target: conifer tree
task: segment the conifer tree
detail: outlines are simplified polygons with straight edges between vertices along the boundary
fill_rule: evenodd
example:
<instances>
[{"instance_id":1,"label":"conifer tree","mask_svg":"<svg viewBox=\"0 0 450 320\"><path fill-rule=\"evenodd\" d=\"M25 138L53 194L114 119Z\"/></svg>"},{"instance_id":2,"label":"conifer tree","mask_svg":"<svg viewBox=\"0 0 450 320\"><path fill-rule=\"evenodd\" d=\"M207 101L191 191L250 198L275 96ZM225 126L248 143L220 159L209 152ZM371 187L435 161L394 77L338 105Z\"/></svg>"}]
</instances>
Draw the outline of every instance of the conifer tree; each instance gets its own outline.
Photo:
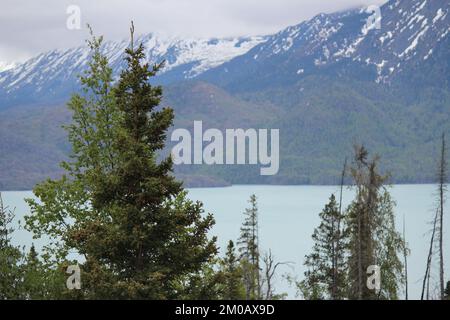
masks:
<instances>
[{"instance_id":1,"label":"conifer tree","mask_svg":"<svg viewBox=\"0 0 450 320\"><path fill-rule=\"evenodd\" d=\"M4 205L1 193L0 194L0 300L18 299L21 298L20 284L21 274L19 263L22 257L22 254L19 248L15 246L11 243L11 236L14 231L14 229L10 226L14 218L14 212Z\"/></svg>"},{"instance_id":2,"label":"conifer tree","mask_svg":"<svg viewBox=\"0 0 450 320\"><path fill-rule=\"evenodd\" d=\"M69 106L73 112L73 122L68 128L70 141L73 147L72 162L62 164L67 173L60 181L49 180L37 186L34 192L40 201L28 200L33 213L27 219L28 228L38 235L49 235L57 240L55 253L60 264L66 259L68 250L74 250L85 257L86 262L82 266L82 295L86 298L157 299L173 299L179 296L179 284L182 279L200 272L216 253L215 238L209 240L207 233L214 223L213 216L204 214L201 203L188 200L180 182L176 181L172 174L172 158L159 160L159 154L165 143L167 130L172 124L174 116L172 108L158 108L162 97L162 87L150 85L150 79L155 76L163 64L158 64L151 67L145 61L144 45L134 43L134 29L132 25L130 46L126 51L126 68L122 72L117 84L113 84L111 69L105 56L101 55L101 39L94 38L90 43L93 54L88 72L81 80L83 87L82 95L73 95Z\"/></svg>"},{"instance_id":3,"label":"conifer tree","mask_svg":"<svg viewBox=\"0 0 450 320\"><path fill-rule=\"evenodd\" d=\"M347 232L340 227L342 221L344 217L340 212L334 195L331 195L328 203L320 214L321 223L314 231L312 237L314 244L312 253L307 256L304 263L307 268L305 275L305 279L299 283L299 287L302 294L306 299L331 299L336 300L345 298L346 284L345 244Z\"/></svg>"},{"instance_id":4,"label":"conifer tree","mask_svg":"<svg viewBox=\"0 0 450 320\"><path fill-rule=\"evenodd\" d=\"M360 147L355 147L354 167L351 168L351 172L356 188L356 197L348 211L347 221L351 234L349 245L350 252L349 263L350 298L355 299L375 299L377 295L366 287L366 272L369 266L375 265L374 231L375 225L375 208L377 200L378 192L386 178L378 175L376 171L377 159L373 159L369 163L367 150L362 146Z\"/></svg>"},{"instance_id":5,"label":"conifer tree","mask_svg":"<svg viewBox=\"0 0 450 320\"><path fill-rule=\"evenodd\" d=\"M224 287L225 279L224 275L220 270L220 258L212 259L209 263L203 265L200 270L196 270L196 271L179 278L174 286L174 287L177 292L177 299L200 300L221 300L224 294Z\"/></svg>"},{"instance_id":6,"label":"conifer tree","mask_svg":"<svg viewBox=\"0 0 450 320\"><path fill-rule=\"evenodd\" d=\"M49 272L40 260L37 252L33 243L26 257L23 264L21 267L22 276L21 291L24 299L29 299L34 300L38 299L57 298L54 296L52 296L52 291L48 284L48 277Z\"/></svg>"},{"instance_id":7,"label":"conifer tree","mask_svg":"<svg viewBox=\"0 0 450 320\"><path fill-rule=\"evenodd\" d=\"M224 257L207 264L200 272L193 276L187 277L180 283L179 290L183 293L182 297L189 299L193 299L234 300L242 300L246 298L246 292L243 280L243 269L242 264L237 257L234 243L230 240Z\"/></svg>"},{"instance_id":8,"label":"conifer tree","mask_svg":"<svg viewBox=\"0 0 450 320\"><path fill-rule=\"evenodd\" d=\"M396 300L400 298L399 295L401 288L406 281L405 265L401 258L406 258L409 253L404 237L396 230L394 206L395 208L395 203L392 199L390 194L387 189L383 189L380 194L376 210L376 220L374 237L375 251L375 264L380 267L381 275L381 285L380 290L377 295L378 299Z\"/></svg>"},{"instance_id":9,"label":"conifer tree","mask_svg":"<svg viewBox=\"0 0 450 320\"><path fill-rule=\"evenodd\" d=\"M245 289L243 285L242 276L242 268L236 255L234 242L230 240L227 246L226 254L221 263L221 271L223 275L223 286L224 286L222 298L226 300L240 300L245 298Z\"/></svg>"},{"instance_id":10,"label":"conifer tree","mask_svg":"<svg viewBox=\"0 0 450 320\"><path fill-rule=\"evenodd\" d=\"M388 177L378 174L378 156L369 161L367 150L362 146L356 146L355 151L354 165L351 170L356 190L355 199L349 207L346 216L346 221L350 234L349 239L348 276L350 284L349 293L349 298L354 299L396 299L398 295L398 287L404 281L403 265L399 257L405 251L405 244L400 234L395 229L395 214L393 210L395 204L391 199L389 193L384 185ZM367 271L369 266L377 266L381 268L381 290L377 292L368 288L367 283Z\"/></svg>"},{"instance_id":11,"label":"conifer tree","mask_svg":"<svg viewBox=\"0 0 450 320\"><path fill-rule=\"evenodd\" d=\"M260 299L261 297L260 257L259 246L259 234L258 213L257 200L256 195L251 195L249 202L251 206L244 211L245 219L241 228L241 234L238 242L240 255L240 259L243 269L243 275L246 291L246 297L248 300L253 299Z\"/></svg>"}]
</instances>

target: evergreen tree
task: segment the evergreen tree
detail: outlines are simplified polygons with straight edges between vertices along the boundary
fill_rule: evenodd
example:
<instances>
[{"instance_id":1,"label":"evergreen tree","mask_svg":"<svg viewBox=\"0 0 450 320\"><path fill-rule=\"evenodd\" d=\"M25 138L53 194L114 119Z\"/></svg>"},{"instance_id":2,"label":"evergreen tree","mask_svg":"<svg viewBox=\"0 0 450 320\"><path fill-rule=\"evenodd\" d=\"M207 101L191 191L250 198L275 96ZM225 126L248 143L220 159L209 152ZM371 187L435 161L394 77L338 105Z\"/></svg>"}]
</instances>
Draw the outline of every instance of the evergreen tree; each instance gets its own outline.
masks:
<instances>
[{"instance_id":1,"label":"evergreen tree","mask_svg":"<svg viewBox=\"0 0 450 320\"><path fill-rule=\"evenodd\" d=\"M369 162L367 150L362 146L360 147L355 147L354 167L351 168L351 173L355 183L356 191L356 197L348 211L347 222L351 233L349 245L350 252L349 263L350 298L355 299L373 299L377 297L375 292L366 287L366 272L369 266L375 265L374 231L375 225L375 208L377 200L378 192L386 178L379 175L376 173L377 158Z\"/></svg>"},{"instance_id":2,"label":"evergreen tree","mask_svg":"<svg viewBox=\"0 0 450 320\"><path fill-rule=\"evenodd\" d=\"M218 300L222 298L224 290L224 275L218 270L220 265L219 259L214 259L208 263L203 265L201 269L179 278L174 287L177 292L177 299L200 300Z\"/></svg>"},{"instance_id":3,"label":"evergreen tree","mask_svg":"<svg viewBox=\"0 0 450 320\"><path fill-rule=\"evenodd\" d=\"M355 147L355 154L354 165L351 172L356 188L356 197L348 209L346 216L346 222L350 233L349 240L348 274L350 285L349 298L354 299L374 299L383 298L394 299L398 297L398 286L403 280L403 265L399 257L404 251L405 245L401 236L395 229L395 218L393 209L394 205L387 190L384 186L387 176L383 176L378 173L378 157L368 161L368 153L364 146ZM381 292L376 292L366 287L368 266L376 265L381 268Z\"/></svg>"},{"instance_id":4,"label":"evergreen tree","mask_svg":"<svg viewBox=\"0 0 450 320\"><path fill-rule=\"evenodd\" d=\"M249 202L251 206L244 211L245 219L241 228L241 234L238 242L241 262L243 270L243 277L246 290L246 300L261 299L260 266L259 237L258 215L257 200L256 195L251 195Z\"/></svg>"},{"instance_id":5,"label":"evergreen tree","mask_svg":"<svg viewBox=\"0 0 450 320\"><path fill-rule=\"evenodd\" d=\"M44 265L40 260L35 248L33 244L25 258L24 264L22 266L22 279L21 290L23 294L23 299L29 299L34 300L38 299L55 298L55 296L53 296L53 292L48 284L48 280L49 270L46 269Z\"/></svg>"},{"instance_id":6,"label":"evergreen tree","mask_svg":"<svg viewBox=\"0 0 450 320\"><path fill-rule=\"evenodd\" d=\"M223 275L223 286L224 286L222 298L226 300L240 300L245 298L245 289L243 285L242 278L242 268L240 264L236 255L234 242L230 240L228 244L226 254L221 263L221 271Z\"/></svg>"},{"instance_id":7,"label":"evergreen tree","mask_svg":"<svg viewBox=\"0 0 450 320\"><path fill-rule=\"evenodd\" d=\"M305 299L331 299L335 300L345 298L346 281L345 250L345 244L347 233L341 229L341 222L344 218L340 211L334 195L331 195L328 203L320 214L321 223L314 231L312 237L314 244L312 253L307 256L304 264L307 268L305 275L305 279L299 283L300 290Z\"/></svg>"},{"instance_id":8,"label":"evergreen tree","mask_svg":"<svg viewBox=\"0 0 450 320\"><path fill-rule=\"evenodd\" d=\"M179 296L178 285L183 278L200 272L216 253L215 239L209 239L206 234L215 222L210 214L204 216L201 203L188 200L181 184L172 175L172 158L158 160L159 153L164 146L167 131L173 121L173 110L169 108L158 109L162 96L162 87L150 85L149 81L161 68L162 64L151 67L145 62L144 45L134 46L132 25L130 46L126 51L127 67L121 74L117 84L113 85L111 69L106 58L101 53L101 40L94 37L90 44L93 53L89 71L82 79L83 95L73 95L69 106L73 112L73 123L68 128L70 141L73 147L72 162L62 164L67 174L60 181L49 180L37 186L34 191L40 202L29 200L33 215L27 217L28 228L38 235L47 234L57 239L55 252L60 264L66 257L69 249L74 249L87 260L82 266L82 292L85 298L160 299L173 299Z\"/></svg>"},{"instance_id":9,"label":"evergreen tree","mask_svg":"<svg viewBox=\"0 0 450 320\"><path fill-rule=\"evenodd\" d=\"M11 235L15 230L10 226L14 218L14 212L4 205L1 193L0 194L0 300L19 299L21 298L20 283L21 276L20 265L20 261L22 257L22 254L19 248L15 246L11 242Z\"/></svg>"},{"instance_id":10,"label":"evergreen tree","mask_svg":"<svg viewBox=\"0 0 450 320\"><path fill-rule=\"evenodd\" d=\"M219 300L243 300L246 296L243 280L243 276L242 267L236 254L235 246L233 241L229 241L224 258L216 259L209 264L205 264L203 269L199 272L185 277L179 282L178 291L181 293L180 298L184 299Z\"/></svg>"},{"instance_id":11,"label":"evergreen tree","mask_svg":"<svg viewBox=\"0 0 450 320\"><path fill-rule=\"evenodd\" d=\"M401 257L407 256L409 252L404 239L400 233L396 230L394 209L395 203L392 199L389 192L384 188L380 194L379 200L377 204L376 213L376 224L374 236L375 250L375 264L380 267L381 275L381 287L377 298L382 299L395 300L399 299L399 293L402 286L406 280L405 269Z\"/></svg>"},{"instance_id":12,"label":"evergreen tree","mask_svg":"<svg viewBox=\"0 0 450 320\"><path fill-rule=\"evenodd\" d=\"M446 287L445 294L445 298L448 300L450 300L450 281L448 281Z\"/></svg>"}]
</instances>

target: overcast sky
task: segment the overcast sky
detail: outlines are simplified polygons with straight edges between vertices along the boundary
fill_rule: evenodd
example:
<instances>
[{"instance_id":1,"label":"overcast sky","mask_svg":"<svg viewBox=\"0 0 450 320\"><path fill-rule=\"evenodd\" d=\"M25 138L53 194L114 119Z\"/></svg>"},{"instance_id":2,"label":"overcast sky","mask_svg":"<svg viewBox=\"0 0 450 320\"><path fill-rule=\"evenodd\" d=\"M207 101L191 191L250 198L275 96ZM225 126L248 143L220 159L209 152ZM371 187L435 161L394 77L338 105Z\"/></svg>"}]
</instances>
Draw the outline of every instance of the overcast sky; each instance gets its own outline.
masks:
<instances>
[{"instance_id":1,"label":"overcast sky","mask_svg":"<svg viewBox=\"0 0 450 320\"><path fill-rule=\"evenodd\" d=\"M21 61L36 54L50 49L71 47L81 45L87 36L86 23L91 24L97 34L103 34L108 39L124 39L128 34L129 20L134 20L137 34L155 31L169 34L196 37L215 37L245 35L268 34L276 32L287 26L296 24L321 12L328 13L361 5L382 4L387 0L37 0L0 0L0 61ZM70 5L77 5L81 11L82 30L70 30L66 27L68 18L67 9Z\"/></svg>"}]
</instances>

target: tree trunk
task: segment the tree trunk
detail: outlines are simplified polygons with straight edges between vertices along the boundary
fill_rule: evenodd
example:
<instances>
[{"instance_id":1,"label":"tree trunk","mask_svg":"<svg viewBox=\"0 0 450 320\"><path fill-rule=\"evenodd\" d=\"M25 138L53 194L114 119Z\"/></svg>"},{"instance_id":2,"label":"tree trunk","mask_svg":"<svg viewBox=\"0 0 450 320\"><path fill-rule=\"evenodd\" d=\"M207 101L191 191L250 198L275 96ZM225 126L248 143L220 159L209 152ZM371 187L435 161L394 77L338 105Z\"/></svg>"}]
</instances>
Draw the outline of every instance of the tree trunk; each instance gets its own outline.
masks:
<instances>
[{"instance_id":1,"label":"tree trunk","mask_svg":"<svg viewBox=\"0 0 450 320\"><path fill-rule=\"evenodd\" d=\"M407 256L406 237L406 230L405 215L403 218L403 233L404 251L404 259L405 277L405 300L408 300L408 271Z\"/></svg>"},{"instance_id":2,"label":"tree trunk","mask_svg":"<svg viewBox=\"0 0 450 320\"><path fill-rule=\"evenodd\" d=\"M444 269L443 246L443 226L444 204L444 194L446 187L445 182L446 184L446 153L445 134L443 134L442 137L441 156L439 168L439 203L440 207L439 228L439 260L440 290L440 294L441 300L445 300L444 275Z\"/></svg>"},{"instance_id":3,"label":"tree trunk","mask_svg":"<svg viewBox=\"0 0 450 320\"><path fill-rule=\"evenodd\" d=\"M428 301L429 293L429 282L431 270L431 264L433 253L433 249L434 241L436 230L436 226L437 224L439 211L437 209L433 225L432 234L430 242L429 252L428 254L427 261L426 270L423 282L422 289L421 300L424 300L424 298L426 287L427 289L427 299ZM427 284L428 281L428 286Z\"/></svg>"}]
</instances>

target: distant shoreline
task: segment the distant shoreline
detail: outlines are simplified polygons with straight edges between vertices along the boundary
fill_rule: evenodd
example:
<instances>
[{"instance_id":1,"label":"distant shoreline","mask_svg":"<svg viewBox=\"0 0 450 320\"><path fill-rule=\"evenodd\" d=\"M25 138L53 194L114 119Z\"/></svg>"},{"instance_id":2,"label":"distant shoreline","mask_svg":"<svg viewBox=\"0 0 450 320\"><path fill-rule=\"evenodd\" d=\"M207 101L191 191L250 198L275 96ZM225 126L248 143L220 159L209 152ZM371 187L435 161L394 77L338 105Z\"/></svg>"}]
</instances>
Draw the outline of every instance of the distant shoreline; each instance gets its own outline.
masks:
<instances>
[{"instance_id":1,"label":"distant shoreline","mask_svg":"<svg viewBox=\"0 0 450 320\"><path fill-rule=\"evenodd\" d=\"M230 184L228 185L198 186L184 186L184 188L189 190L196 189L216 189L236 187L247 187L251 186L258 187L341 187L337 184ZM388 186L396 187L394 186L408 186L429 185L431 186L436 184L434 183L393 183ZM4 189L0 191L0 193L13 192L34 192L30 189L24 189L12 190ZM348 187L351 186L347 184L343 187Z\"/></svg>"}]
</instances>

